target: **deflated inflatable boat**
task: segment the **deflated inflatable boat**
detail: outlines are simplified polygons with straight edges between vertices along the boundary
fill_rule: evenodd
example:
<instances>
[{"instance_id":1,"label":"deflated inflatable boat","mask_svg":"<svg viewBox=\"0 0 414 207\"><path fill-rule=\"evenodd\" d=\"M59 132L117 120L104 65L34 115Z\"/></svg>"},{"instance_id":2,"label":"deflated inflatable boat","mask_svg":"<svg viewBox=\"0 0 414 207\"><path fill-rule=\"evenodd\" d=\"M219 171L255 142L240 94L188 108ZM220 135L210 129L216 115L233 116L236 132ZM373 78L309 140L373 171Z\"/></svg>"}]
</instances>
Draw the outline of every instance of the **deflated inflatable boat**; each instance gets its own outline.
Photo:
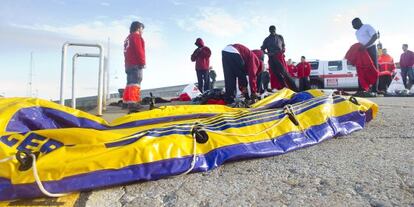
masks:
<instances>
[{"instance_id":1,"label":"deflated inflatable boat","mask_svg":"<svg viewBox=\"0 0 414 207\"><path fill-rule=\"evenodd\" d=\"M0 98L0 200L8 200L44 196L59 196L65 193L139 181L153 180L174 175L211 170L226 162L251 158L273 156L316 144L333 137L345 135L363 128L377 113L377 105L367 100L338 96L325 96L322 92L314 90L298 93L287 90L283 90L278 93L268 97L248 108L232 108L216 105L167 106L148 111L124 116L110 123L98 117L44 100L29 98Z\"/></svg>"}]
</instances>

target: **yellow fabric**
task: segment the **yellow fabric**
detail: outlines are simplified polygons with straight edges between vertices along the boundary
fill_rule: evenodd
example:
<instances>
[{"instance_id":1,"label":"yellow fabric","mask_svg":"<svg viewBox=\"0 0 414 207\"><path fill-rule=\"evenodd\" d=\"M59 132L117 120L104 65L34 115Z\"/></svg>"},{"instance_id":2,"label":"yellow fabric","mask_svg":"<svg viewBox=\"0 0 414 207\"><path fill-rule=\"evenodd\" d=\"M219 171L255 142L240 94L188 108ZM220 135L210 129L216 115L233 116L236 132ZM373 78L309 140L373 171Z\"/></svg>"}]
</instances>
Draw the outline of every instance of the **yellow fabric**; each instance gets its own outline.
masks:
<instances>
[{"instance_id":1,"label":"yellow fabric","mask_svg":"<svg viewBox=\"0 0 414 207\"><path fill-rule=\"evenodd\" d=\"M197 118L128 128L101 130L82 128L50 129L38 130L31 132L48 138L42 141L31 140L39 145L28 148L34 152L39 151L42 146L49 141L53 140L61 142L64 146L45 154L41 153L38 159L38 167L40 178L44 181L58 180L70 176L106 169L119 169L127 166L189 156L193 153L193 139L191 135L185 135L175 134L158 137L144 136L140 140L124 146L108 148L105 144L128 139L130 135L150 129L159 128L182 124L183 131L188 131L185 127L192 127L196 122L202 125L219 122L222 126L227 118L233 118L237 120L246 115L252 115L248 121L253 121L267 116L274 117L275 109L264 111L259 115L253 115L250 109L233 108L219 105L205 105L169 106L149 111L126 115L108 123L103 119L81 111L59 105L55 103L43 100L30 98L2 98L0 102L0 136L11 135L7 140L18 139L17 143L10 147L0 141L0 159L16 154L18 147L31 133L22 134L5 131L7 124L15 113L20 109L35 106L54 109L82 118L86 118L108 126L116 126L134 121L157 118L197 114L218 114L209 118ZM311 94L318 98L302 103L293 105L295 111L310 105L310 103L327 102L296 116L300 123L301 128L293 124L286 116L278 120L237 128L230 128L219 132L238 134L250 134L260 132L277 123L277 127L266 132L247 137L235 136L226 136L218 133L208 132L209 140L206 144L197 144L197 154L203 154L218 148L243 143L250 143L277 137L291 131L298 131L323 123L330 117L335 117L358 111L365 112L371 108L374 118L378 110L377 105L367 99L357 99L361 105L350 104L349 100L334 104L322 97L323 93L312 89ZM32 170L22 171L17 170L18 162L15 160L7 163L0 163L0 169L0 177L11 179L12 184L33 183ZM253 108L261 107L276 100L291 98L294 92L287 90L281 91L255 104ZM278 110L281 115L283 110Z\"/></svg>"}]
</instances>

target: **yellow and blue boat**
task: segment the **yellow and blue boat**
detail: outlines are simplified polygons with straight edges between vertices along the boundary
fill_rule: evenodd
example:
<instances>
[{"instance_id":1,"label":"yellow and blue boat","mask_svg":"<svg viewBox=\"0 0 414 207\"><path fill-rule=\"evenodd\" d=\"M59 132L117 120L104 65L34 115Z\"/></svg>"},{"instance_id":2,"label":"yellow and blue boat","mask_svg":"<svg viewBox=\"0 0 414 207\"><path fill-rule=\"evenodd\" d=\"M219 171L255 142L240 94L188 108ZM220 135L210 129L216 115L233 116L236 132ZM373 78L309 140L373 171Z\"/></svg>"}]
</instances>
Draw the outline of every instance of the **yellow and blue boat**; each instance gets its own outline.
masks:
<instances>
[{"instance_id":1,"label":"yellow and blue boat","mask_svg":"<svg viewBox=\"0 0 414 207\"><path fill-rule=\"evenodd\" d=\"M193 172L207 171L216 168L225 162L278 155L313 145L334 137L346 135L364 128L366 124L376 116L378 109L377 105L366 99L338 96L326 96L320 91L314 90L298 93L285 89L260 101L248 108L233 108L217 105L204 105L166 106L143 112L123 116L110 123L99 117L74 109L62 106L52 102L33 98L0 98L0 200L8 200L46 196L57 196L70 192L81 191L134 182L152 180Z\"/></svg>"}]
</instances>

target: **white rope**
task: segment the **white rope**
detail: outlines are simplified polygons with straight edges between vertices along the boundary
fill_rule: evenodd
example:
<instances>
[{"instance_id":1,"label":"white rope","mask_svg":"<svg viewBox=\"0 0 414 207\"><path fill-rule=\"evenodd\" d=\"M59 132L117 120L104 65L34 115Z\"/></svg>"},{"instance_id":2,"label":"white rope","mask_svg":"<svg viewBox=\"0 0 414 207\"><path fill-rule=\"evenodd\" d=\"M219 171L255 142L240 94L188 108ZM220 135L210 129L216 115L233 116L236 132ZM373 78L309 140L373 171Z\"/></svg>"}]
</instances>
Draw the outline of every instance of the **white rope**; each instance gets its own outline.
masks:
<instances>
[{"instance_id":1,"label":"white rope","mask_svg":"<svg viewBox=\"0 0 414 207\"><path fill-rule=\"evenodd\" d=\"M223 135L228 136L236 136L243 137L256 136L260 134L264 133L272 129L277 126L284 121L284 119L288 118L288 113L292 114L297 121L298 123L298 127L299 129L304 135L305 136L309 138L305 130L296 117L292 105L286 105L285 108L285 112L286 116L285 116L277 122L273 123L270 127L266 128L266 129L256 133L250 134L244 134L232 133L220 131L213 130L207 129L203 126L202 127L203 130L207 132ZM333 98L332 94L331 94L327 96L329 100L332 100Z\"/></svg>"},{"instance_id":2,"label":"white rope","mask_svg":"<svg viewBox=\"0 0 414 207\"><path fill-rule=\"evenodd\" d=\"M148 131L145 131L141 132L137 134L130 135L126 137L123 137L119 139L109 142L105 143L106 144L115 143L113 142L118 142L134 138L141 137L146 134L148 133Z\"/></svg>"},{"instance_id":3,"label":"white rope","mask_svg":"<svg viewBox=\"0 0 414 207\"><path fill-rule=\"evenodd\" d=\"M189 169L180 175L184 175L189 173L194 169L196 161L196 145L197 141L196 140L196 136L194 132L192 136L193 140L193 155L191 164ZM194 129L195 124L193 127ZM191 131L193 131L192 129Z\"/></svg>"},{"instance_id":4,"label":"white rope","mask_svg":"<svg viewBox=\"0 0 414 207\"><path fill-rule=\"evenodd\" d=\"M296 118L296 114L295 114L291 105L286 105L286 108L285 108L288 112L289 113L292 115L297 122L297 125L299 129L305 137L309 139L310 138L307 134L306 131L300 123L298 119ZM330 97L332 97L331 95Z\"/></svg>"},{"instance_id":5,"label":"white rope","mask_svg":"<svg viewBox=\"0 0 414 207\"><path fill-rule=\"evenodd\" d=\"M57 193L51 193L46 190L43 185L39 177L36 164L36 156L34 154L30 154L30 155L33 159L32 161L33 175L38 186L38 187L43 194L50 197L60 197L68 194L65 193L61 194Z\"/></svg>"},{"instance_id":6,"label":"white rope","mask_svg":"<svg viewBox=\"0 0 414 207\"><path fill-rule=\"evenodd\" d=\"M11 156L4 158L0 160L0 163L9 162L7 161L13 160L15 156Z\"/></svg>"},{"instance_id":7,"label":"white rope","mask_svg":"<svg viewBox=\"0 0 414 207\"><path fill-rule=\"evenodd\" d=\"M57 194L48 192L44 187L39 177L36 164L36 157L34 154L30 154L33 160L32 161L33 175L35 179L35 181L38 186L38 187L43 194L50 197L60 197L68 194ZM14 159L16 157L14 156L10 156L5 158L4 158L0 160L0 163L2 163L10 161Z\"/></svg>"},{"instance_id":8,"label":"white rope","mask_svg":"<svg viewBox=\"0 0 414 207\"><path fill-rule=\"evenodd\" d=\"M242 134L226 132L222 131L214 130L207 129L203 127L202 129L207 132L209 132L222 135L231 136L247 137L252 136L256 136L260 134L264 133L279 125L287 116L285 116L277 122L274 123L269 127L264 130L261 131L253 134Z\"/></svg>"}]
</instances>

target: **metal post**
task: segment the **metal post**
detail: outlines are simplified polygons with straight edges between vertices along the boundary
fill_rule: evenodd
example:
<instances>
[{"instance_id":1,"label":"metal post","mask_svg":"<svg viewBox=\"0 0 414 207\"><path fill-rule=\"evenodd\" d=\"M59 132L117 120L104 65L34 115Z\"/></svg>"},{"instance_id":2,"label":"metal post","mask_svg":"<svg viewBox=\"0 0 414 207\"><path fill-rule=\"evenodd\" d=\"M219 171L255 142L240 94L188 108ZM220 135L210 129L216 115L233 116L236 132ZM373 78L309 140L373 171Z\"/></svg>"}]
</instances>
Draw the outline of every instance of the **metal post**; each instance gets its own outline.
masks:
<instances>
[{"instance_id":1,"label":"metal post","mask_svg":"<svg viewBox=\"0 0 414 207\"><path fill-rule=\"evenodd\" d=\"M107 54L105 60L106 60L105 62L105 66L107 73L106 90L107 100L111 99L110 98L110 48L111 50L110 43L110 39L108 36L107 49ZM105 104L104 106L106 106Z\"/></svg>"},{"instance_id":2,"label":"metal post","mask_svg":"<svg viewBox=\"0 0 414 207\"><path fill-rule=\"evenodd\" d=\"M75 71L76 59L79 57L100 57L99 54L79 53L75 53L72 59L72 108L76 108L76 90L75 85L76 87L75 80Z\"/></svg>"},{"instance_id":3,"label":"metal post","mask_svg":"<svg viewBox=\"0 0 414 207\"><path fill-rule=\"evenodd\" d=\"M98 98L97 105L98 103L97 110L97 114L98 116L102 116L103 106L103 82L104 64L104 60L103 56L104 52L102 45L99 45L99 71L98 90Z\"/></svg>"},{"instance_id":4,"label":"metal post","mask_svg":"<svg viewBox=\"0 0 414 207\"><path fill-rule=\"evenodd\" d=\"M77 43L73 43L65 42L62 48L61 76L60 95L60 104L64 106L64 94L63 96L64 85L66 66L66 58L67 48L70 46L94 47L95 47L99 49L99 66L98 83L98 87L97 108L97 115L100 116L102 115L103 101L103 88L107 84L103 83L104 67L104 50L102 45L100 44L93 44Z\"/></svg>"},{"instance_id":5,"label":"metal post","mask_svg":"<svg viewBox=\"0 0 414 207\"><path fill-rule=\"evenodd\" d=\"M104 112L106 110L106 106L108 97L107 98L108 92L108 87L107 89L108 79L108 73L107 58L104 57L104 77L103 81L104 85L103 92L103 108Z\"/></svg>"},{"instance_id":6,"label":"metal post","mask_svg":"<svg viewBox=\"0 0 414 207\"><path fill-rule=\"evenodd\" d=\"M68 41L63 44L62 51L61 68L61 72L60 89L60 104L63 105L64 105L64 98L63 94L64 86L65 75L66 67L66 56L67 48L69 45Z\"/></svg>"},{"instance_id":7,"label":"metal post","mask_svg":"<svg viewBox=\"0 0 414 207\"><path fill-rule=\"evenodd\" d=\"M72 61L72 102L71 104L72 108L76 109L76 97L75 90L76 92L75 83L75 63L77 56L78 58L78 53L77 53L73 56Z\"/></svg>"}]
</instances>

